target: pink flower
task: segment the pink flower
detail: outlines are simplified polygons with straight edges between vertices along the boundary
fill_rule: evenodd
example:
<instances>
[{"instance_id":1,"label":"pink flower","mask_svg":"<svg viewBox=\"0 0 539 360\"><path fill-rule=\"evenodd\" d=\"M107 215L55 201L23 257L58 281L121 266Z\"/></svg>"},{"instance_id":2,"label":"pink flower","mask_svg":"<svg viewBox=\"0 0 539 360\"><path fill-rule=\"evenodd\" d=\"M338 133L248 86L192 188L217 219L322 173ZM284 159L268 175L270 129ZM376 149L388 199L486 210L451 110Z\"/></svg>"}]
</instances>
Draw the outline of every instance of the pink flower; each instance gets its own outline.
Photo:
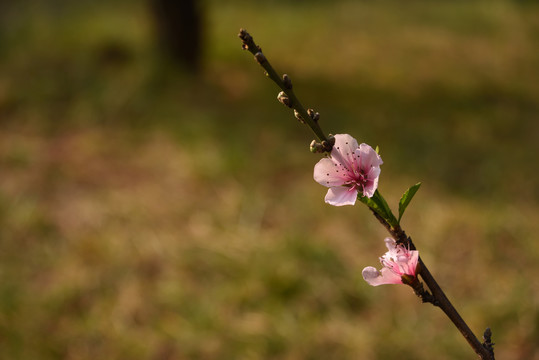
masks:
<instances>
[{"instance_id":1,"label":"pink flower","mask_svg":"<svg viewBox=\"0 0 539 360\"><path fill-rule=\"evenodd\" d=\"M376 268L370 266L363 269L362 273L364 280L372 286L376 286L384 284L396 284L405 283L409 284L416 276L416 270L419 258L418 251L411 251L402 245L401 244L397 245L395 240L391 238L386 238L385 241L388 251L380 259L380 261L383 266L379 272ZM403 283L403 276L405 281Z\"/></svg>"},{"instance_id":2,"label":"pink flower","mask_svg":"<svg viewBox=\"0 0 539 360\"><path fill-rule=\"evenodd\" d=\"M360 190L363 196L372 197L378 185L378 180L380 172L380 166L383 162L381 158L372 147L364 143L358 146L357 142L354 138L347 134L336 134L335 141L330 157L321 159L315 166L314 171L314 179L320 184L330 188L325 197L325 202L335 206L350 205L354 205Z\"/></svg>"}]
</instances>

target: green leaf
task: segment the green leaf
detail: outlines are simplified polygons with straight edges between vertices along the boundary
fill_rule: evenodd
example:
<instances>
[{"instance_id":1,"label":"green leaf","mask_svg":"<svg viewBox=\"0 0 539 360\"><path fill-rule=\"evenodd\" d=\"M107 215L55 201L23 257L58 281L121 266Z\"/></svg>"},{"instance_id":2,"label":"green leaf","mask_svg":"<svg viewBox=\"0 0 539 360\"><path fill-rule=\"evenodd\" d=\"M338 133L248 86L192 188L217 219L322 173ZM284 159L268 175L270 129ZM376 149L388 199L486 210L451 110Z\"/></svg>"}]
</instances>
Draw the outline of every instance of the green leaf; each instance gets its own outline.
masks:
<instances>
[{"instance_id":1,"label":"green leaf","mask_svg":"<svg viewBox=\"0 0 539 360\"><path fill-rule=\"evenodd\" d=\"M407 207L418 190L421 185L421 183L417 183L409 188L409 189L405 191L399 202L399 214L398 223L400 223L400 221Z\"/></svg>"},{"instance_id":2,"label":"green leaf","mask_svg":"<svg viewBox=\"0 0 539 360\"><path fill-rule=\"evenodd\" d=\"M398 222L382 195L376 190L373 197L369 198L365 196L359 196L359 200L365 204L379 215L388 222L391 226L395 227L398 223Z\"/></svg>"}]
</instances>

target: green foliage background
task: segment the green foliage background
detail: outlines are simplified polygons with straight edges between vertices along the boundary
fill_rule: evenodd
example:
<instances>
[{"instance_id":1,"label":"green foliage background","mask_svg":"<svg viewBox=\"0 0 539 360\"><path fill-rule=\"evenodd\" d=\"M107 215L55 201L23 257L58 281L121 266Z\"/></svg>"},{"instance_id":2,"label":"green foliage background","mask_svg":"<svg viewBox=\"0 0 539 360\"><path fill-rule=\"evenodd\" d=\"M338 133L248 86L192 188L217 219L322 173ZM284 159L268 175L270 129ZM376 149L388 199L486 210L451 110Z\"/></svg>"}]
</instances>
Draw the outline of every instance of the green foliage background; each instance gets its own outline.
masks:
<instances>
[{"instance_id":1,"label":"green foliage background","mask_svg":"<svg viewBox=\"0 0 539 360\"><path fill-rule=\"evenodd\" d=\"M384 230L363 206L336 208L323 204L325 189L312 180L312 168L319 158L307 150L313 135L276 101L277 88L264 77L248 52L242 52L236 34L240 27L248 28L278 71L289 73L302 102L320 112L322 128L331 133L347 133L380 149L384 162L379 188L396 213L401 192L419 180L423 184L401 222L453 303L479 336L487 325L493 329L498 359L539 359L539 243L539 168L539 7L532 2L488 1L452 2L206 1L204 72L197 77L183 73L157 56L147 4L142 1L62 1L14 3L2 10L0 52L0 359L473 359L465 340L437 308L423 304L404 286L369 287L361 280L361 270L384 252Z\"/></svg>"}]
</instances>

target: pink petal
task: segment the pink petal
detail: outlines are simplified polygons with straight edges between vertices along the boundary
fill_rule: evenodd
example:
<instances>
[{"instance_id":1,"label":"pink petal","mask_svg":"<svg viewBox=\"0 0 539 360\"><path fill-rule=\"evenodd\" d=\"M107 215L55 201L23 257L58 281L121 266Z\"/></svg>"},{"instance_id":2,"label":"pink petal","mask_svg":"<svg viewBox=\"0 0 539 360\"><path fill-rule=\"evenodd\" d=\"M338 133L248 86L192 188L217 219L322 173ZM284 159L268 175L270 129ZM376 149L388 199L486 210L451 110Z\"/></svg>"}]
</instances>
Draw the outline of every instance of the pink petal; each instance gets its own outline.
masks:
<instances>
[{"instance_id":1,"label":"pink petal","mask_svg":"<svg viewBox=\"0 0 539 360\"><path fill-rule=\"evenodd\" d=\"M363 143L359 146L359 150L361 161L360 167L367 173L371 167L378 167L384 163L381 158L372 147L367 144Z\"/></svg>"},{"instance_id":2,"label":"pink petal","mask_svg":"<svg viewBox=\"0 0 539 360\"><path fill-rule=\"evenodd\" d=\"M393 272L389 269L384 267L381 270L382 281L381 284L402 284L402 280L401 275L397 274Z\"/></svg>"},{"instance_id":3,"label":"pink petal","mask_svg":"<svg viewBox=\"0 0 539 360\"><path fill-rule=\"evenodd\" d=\"M364 184L363 195L368 197L371 198L374 194L378 186L379 174L380 174L380 170L379 166L374 168L370 168L372 169L367 173L367 181L365 185Z\"/></svg>"},{"instance_id":4,"label":"pink petal","mask_svg":"<svg viewBox=\"0 0 539 360\"><path fill-rule=\"evenodd\" d=\"M346 175L346 171L341 168L334 163L331 159L327 158L323 158L316 164L314 168L314 172L313 176L315 181L322 185L327 187L340 186L344 184L347 180Z\"/></svg>"},{"instance_id":5,"label":"pink petal","mask_svg":"<svg viewBox=\"0 0 539 360\"><path fill-rule=\"evenodd\" d=\"M363 195L369 198L371 198L373 197L376 190L376 188L372 185L370 186L365 186L364 188Z\"/></svg>"},{"instance_id":6,"label":"pink petal","mask_svg":"<svg viewBox=\"0 0 539 360\"><path fill-rule=\"evenodd\" d=\"M354 205L356 201L358 192L355 188L351 188L342 186L336 187L331 187L328 191L325 197L325 202L331 205L336 206L350 205Z\"/></svg>"},{"instance_id":7,"label":"pink petal","mask_svg":"<svg viewBox=\"0 0 539 360\"><path fill-rule=\"evenodd\" d=\"M335 137L335 143L331 152L331 156L337 163L341 163L351 171L354 169L357 163L355 159L355 151L358 147L358 141L351 136L347 134L336 134Z\"/></svg>"},{"instance_id":8,"label":"pink petal","mask_svg":"<svg viewBox=\"0 0 539 360\"><path fill-rule=\"evenodd\" d=\"M363 269L362 274L363 278L369 285L373 286L377 286L385 284L395 284L402 283L401 277L395 274L388 269L384 268L379 272L375 267L370 266Z\"/></svg>"},{"instance_id":9,"label":"pink petal","mask_svg":"<svg viewBox=\"0 0 539 360\"><path fill-rule=\"evenodd\" d=\"M410 269L413 269L413 273L407 275L411 275L415 276L416 275L417 267L419 256L419 252L415 250L412 251L410 251L411 257L409 261L408 260L408 265Z\"/></svg>"},{"instance_id":10,"label":"pink petal","mask_svg":"<svg viewBox=\"0 0 539 360\"><path fill-rule=\"evenodd\" d=\"M381 275L379 271L375 268L371 266L367 266L369 267L365 267L362 271L362 275L365 281L369 284L373 286L377 286L380 285Z\"/></svg>"},{"instance_id":11,"label":"pink petal","mask_svg":"<svg viewBox=\"0 0 539 360\"><path fill-rule=\"evenodd\" d=\"M396 246L396 242L393 238L387 237L384 240L386 246L389 252L392 252L396 250L397 244Z\"/></svg>"}]
</instances>

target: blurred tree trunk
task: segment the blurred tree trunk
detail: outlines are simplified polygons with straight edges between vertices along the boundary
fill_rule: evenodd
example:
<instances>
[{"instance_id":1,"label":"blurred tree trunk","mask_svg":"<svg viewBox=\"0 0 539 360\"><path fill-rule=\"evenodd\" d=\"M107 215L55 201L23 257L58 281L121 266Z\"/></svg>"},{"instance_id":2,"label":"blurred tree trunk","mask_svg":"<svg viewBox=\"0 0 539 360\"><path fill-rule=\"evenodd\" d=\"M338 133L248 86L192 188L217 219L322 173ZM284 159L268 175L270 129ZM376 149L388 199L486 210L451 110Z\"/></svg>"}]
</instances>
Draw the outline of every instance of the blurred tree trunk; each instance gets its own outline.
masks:
<instances>
[{"instance_id":1,"label":"blurred tree trunk","mask_svg":"<svg viewBox=\"0 0 539 360\"><path fill-rule=\"evenodd\" d=\"M197 72L201 68L202 32L202 13L200 0L150 0L153 13L155 18L155 22L159 44L167 56L171 57L173 61L178 63L190 72Z\"/></svg>"}]
</instances>

